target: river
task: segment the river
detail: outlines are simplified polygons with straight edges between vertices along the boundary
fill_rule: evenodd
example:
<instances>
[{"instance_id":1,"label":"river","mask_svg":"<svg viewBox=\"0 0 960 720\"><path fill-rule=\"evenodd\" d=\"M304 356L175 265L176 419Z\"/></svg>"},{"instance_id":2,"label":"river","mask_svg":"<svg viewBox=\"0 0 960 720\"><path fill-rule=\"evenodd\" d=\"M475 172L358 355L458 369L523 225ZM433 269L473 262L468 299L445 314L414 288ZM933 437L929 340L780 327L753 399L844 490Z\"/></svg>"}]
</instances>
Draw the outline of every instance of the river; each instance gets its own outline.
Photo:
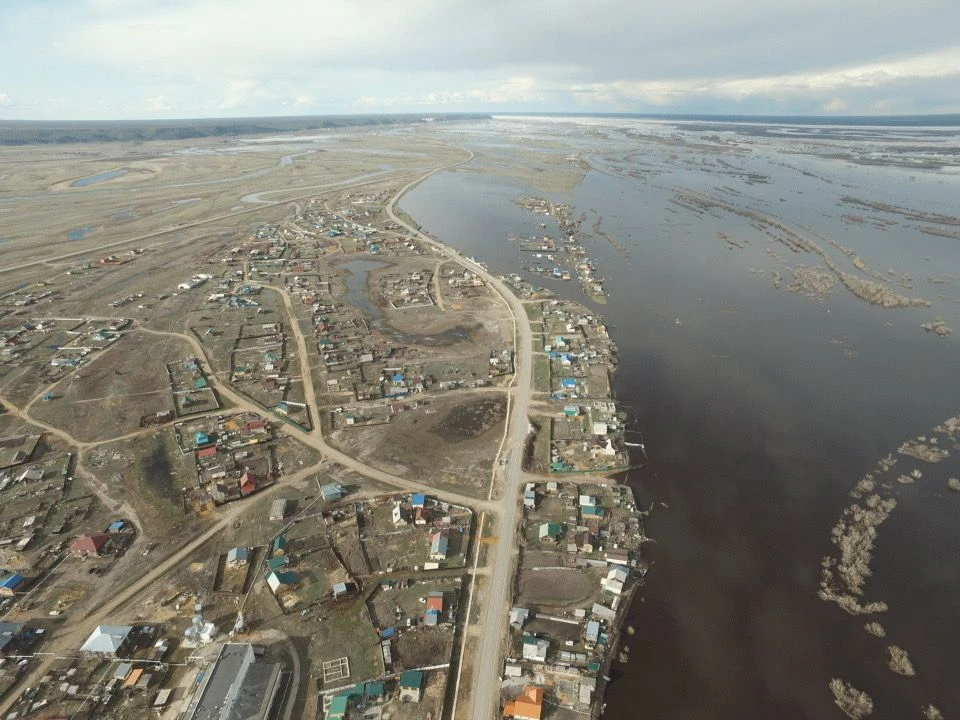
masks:
<instances>
[{"instance_id":1,"label":"river","mask_svg":"<svg viewBox=\"0 0 960 720\"><path fill-rule=\"evenodd\" d=\"M623 250L595 235L585 242L610 293L610 304L594 307L607 318L621 355L616 391L645 437L650 463L628 478L643 505L654 504L646 532L657 541L644 547L652 569L630 612L630 663L616 666L606 718L651 717L659 720L841 717L826 684L837 676L872 695L875 718L921 717L920 707L932 702L948 717L960 716L960 689L956 684L960 627L953 621L960 582L960 535L956 531L960 497L946 490L946 474L959 475L957 457L931 469L919 484L894 490L901 504L880 531L867 595L887 601L886 641L869 636L858 619L817 598L821 558L832 550L830 532L857 481L881 457L960 411L956 334L939 339L919 327L938 315L960 332L960 239L926 234L905 214L851 204L850 198L948 215L960 192L957 173L865 161L883 139L883 129L843 140L843 158L836 149L809 151L809 138L757 142L756 132L722 126L701 130L658 126L652 139L617 129L611 119L600 134L594 124L515 122L520 134L586 157L592 167L570 195L550 195L492 172L445 172L431 178L407 194L400 204L424 229L502 273L519 272L522 261L506 236L542 233L538 218L514 204L522 194L539 195L570 203L588 231L598 217ZM820 262L814 253L789 251L768 226L713 206L699 213L677 203L678 188L748 207L813 236L837 262L850 260L827 240L853 251L883 278L911 277L896 287L902 295L928 297L933 307L884 309L869 305L838 285L823 299L786 291L792 268ZM453 139L489 155L502 140L505 120L457 131ZM886 667L886 644L905 646L918 670L915 679L897 676ZM586 302L575 284L534 277L530 279ZM784 272L782 287L775 287L773 271ZM960 135L947 133L952 148Z\"/></svg>"}]
</instances>

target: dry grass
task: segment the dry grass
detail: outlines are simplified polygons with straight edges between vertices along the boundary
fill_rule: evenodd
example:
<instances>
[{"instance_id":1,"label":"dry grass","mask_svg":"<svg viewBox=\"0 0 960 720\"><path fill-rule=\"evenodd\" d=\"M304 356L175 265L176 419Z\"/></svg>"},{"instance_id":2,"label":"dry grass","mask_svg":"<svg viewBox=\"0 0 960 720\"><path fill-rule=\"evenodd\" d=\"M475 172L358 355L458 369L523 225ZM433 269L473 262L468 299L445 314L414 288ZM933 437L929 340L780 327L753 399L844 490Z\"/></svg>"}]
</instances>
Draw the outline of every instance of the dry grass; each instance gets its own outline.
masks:
<instances>
[{"instance_id":1,"label":"dry grass","mask_svg":"<svg viewBox=\"0 0 960 720\"><path fill-rule=\"evenodd\" d=\"M846 682L838 678L834 678L830 681L829 686L834 696L835 703L847 717L857 720L871 715L873 711L873 702L869 695L862 691L856 689Z\"/></svg>"}]
</instances>

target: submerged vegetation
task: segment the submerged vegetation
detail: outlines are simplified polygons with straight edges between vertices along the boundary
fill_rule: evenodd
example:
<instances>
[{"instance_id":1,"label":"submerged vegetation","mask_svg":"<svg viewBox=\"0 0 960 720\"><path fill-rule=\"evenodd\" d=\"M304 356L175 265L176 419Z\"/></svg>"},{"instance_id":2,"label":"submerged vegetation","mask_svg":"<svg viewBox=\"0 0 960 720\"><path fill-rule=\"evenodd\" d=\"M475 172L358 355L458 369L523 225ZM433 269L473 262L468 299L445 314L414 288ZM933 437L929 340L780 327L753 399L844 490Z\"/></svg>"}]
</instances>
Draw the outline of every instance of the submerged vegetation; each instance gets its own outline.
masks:
<instances>
[{"instance_id":1,"label":"submerged vegetation","mask_svg":"<svg viewBox=\"0 0 960 720\"><path fill-rule=\"evenodd\" d=\"M883 625L875 621L865 623L864 629L870 634L876 636L874 637L882 638L886 636L886 631Z\"/></svg>"},{"instance_id":2,"label":"submerged vegetation","mask_svg":"<svg viewBox=\"0 0 960 720\"><path fill-rule=\"evenodd\" d=\"M904 492L925 475L919 468L906 469L890 474L900 458L893 454L889 454L878 461L873 471L865 474L849 493L855 502L845 508L831 532L831 539L838 552L822 558L819 597L825 601L833 602L853 616L885 612L889 607L881 600L864 601L866 581L873 575L871 564L879 528L897 506L894 491ZM951 448L960 448L960 416L956 416L935 427L929 435L920 435L901 444L896 453L900 456L927 463L940 463L951 456ZM873 713L873 702L867 694L838 679L829 682L837 705L849 718L861 718ZM917 674L905 648L890 644L887 648L887 665L893 671L908 678ZM878 638L886 637L886 629L878 621L867 621L863 627L866 632ZM940 711L931 704L923 709L924 717L933 720L942 719ZM960 478L949 478L949 489L960 492Z\"/></svg>"},{"instance_id":3,"label":"submerged vegetation","mask_svg":"<svg viewBox=\"0 0 960 720\"><path fill-rule=\"evenodd\" d=\"M857 689L848 683L838 678L834 678L830 681L829 686L834 696L835 704L848 717L855 720L869 716L873 711L873 701L867 693Z\"/></svg>"},{"instance_id":4,"label":"submerged vegetation","mask_svg":"<svg viewBox=\"0 0 960 720\"><path fill-rule=\"evenodd\" d=\"M910 660L907 652L898 646L892 645L887 648L889 657L888 664L891 670L901 675L908 676L912 676L916 675L916 671Z\"/></svg>"}]
</instances>

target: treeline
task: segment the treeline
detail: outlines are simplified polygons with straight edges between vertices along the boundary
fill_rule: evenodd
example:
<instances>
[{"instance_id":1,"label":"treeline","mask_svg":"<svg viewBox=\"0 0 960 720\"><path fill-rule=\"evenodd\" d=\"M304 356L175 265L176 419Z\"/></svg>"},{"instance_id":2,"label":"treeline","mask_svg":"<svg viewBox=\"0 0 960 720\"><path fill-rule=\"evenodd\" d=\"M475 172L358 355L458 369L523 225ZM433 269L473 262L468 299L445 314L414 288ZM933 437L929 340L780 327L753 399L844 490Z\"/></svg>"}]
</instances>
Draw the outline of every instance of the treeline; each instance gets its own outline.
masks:
<instances>
[{"instance_id":1,"label":"treeline","mask_svg":"<svg viewBox=\"0 0 960 720\"><path fill-rule=\"evenodd\" d=\"M352 115L188 120L71 122L47 121L0 121L0 145L65 144L103 142L170 140L233 136L367 126L391 126L424 121L430 118L435 121L490 119L488 114L396 114L392 115Z\"/></svg>"}]
</instances>

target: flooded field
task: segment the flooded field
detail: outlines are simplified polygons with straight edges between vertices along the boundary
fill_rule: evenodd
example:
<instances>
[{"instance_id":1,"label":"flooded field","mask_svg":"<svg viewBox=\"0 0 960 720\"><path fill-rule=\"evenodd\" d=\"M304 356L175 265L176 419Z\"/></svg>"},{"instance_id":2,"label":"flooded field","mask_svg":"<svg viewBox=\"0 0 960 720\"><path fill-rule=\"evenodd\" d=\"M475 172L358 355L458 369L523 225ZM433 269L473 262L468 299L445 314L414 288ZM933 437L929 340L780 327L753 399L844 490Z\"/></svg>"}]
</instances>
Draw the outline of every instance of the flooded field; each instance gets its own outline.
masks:
<instances>
[{"instance_id":1,"label":"flooded field","mask_svg":"<svg viewBox=\"0 0 960 720\"><path fill-rule=\"evenodd\" d=\"M444 138L480 152L486 161L471 170L438 174L410 192L400 204L426 230L499 271L591 304L575 283L524 273L520 250L507 239L552 232L516 202L532 193L570 206L584 228L584 243L609 294L609 305L591 305L606 318L620 353L616 392L645 438L649 465L630 476L642 505L653 505L646 532L658 542L646 546L651 569L631 611L630 662L616 667L606 717L630 717L638 706L655 718L841 717L830 682L836 679L871 697L874 718L920 717L931 703L947 717L960 714L960 693L955 684L960 630L952 620L960 584L959 496L947 484L960 473L955 437L933 430L960 411L960 385L956 381L957 332L960 328L960 176L956 169L959 128L860 128L590 120L507 120L443 131ZM851 499L860 481L891 453L900 463L877 481L873 492L896 503L878 526L857 603L883 603L858 616L819 595L825 558L844 559L833 529L857 501L867 508L871 492ZM518 144L551 156L540 169L557 174L560 160L588 170L571 192L552 192L561 182L537 182L534 152L517 157L531 172L502 171ZM934 463L897 452L934 438L948 455ZM915 677L891 669L899 656L894 648L907 652Z\"/></svg>"}]
</instances>

